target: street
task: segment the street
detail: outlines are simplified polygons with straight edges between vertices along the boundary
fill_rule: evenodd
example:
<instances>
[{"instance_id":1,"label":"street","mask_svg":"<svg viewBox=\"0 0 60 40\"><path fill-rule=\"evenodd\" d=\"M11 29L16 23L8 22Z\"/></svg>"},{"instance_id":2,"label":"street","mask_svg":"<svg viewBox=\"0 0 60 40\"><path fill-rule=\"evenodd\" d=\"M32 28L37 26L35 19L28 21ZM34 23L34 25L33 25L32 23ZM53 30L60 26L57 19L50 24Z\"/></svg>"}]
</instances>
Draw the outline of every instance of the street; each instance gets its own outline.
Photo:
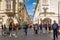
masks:
<instances>
[{"instance_id":1,"label":"street","mask_svg":"<svg viewBox=\"0 0 60 40\"><path fill-rule=\"evenodd\" d=\"M59 31L60 27L60 0L0 0L0 40L53 40L53 31L54 33L54 40L55 38L55 34L56 36L58 39L59 40L60 40L60 29ZM58 37L57 36L57 30L59 30L58 33L59 34ZM24 28L20 30L17 30L21 28ZM50 34L49 31L49 30L51 30ZM37 35L37 31L38 29L38 33ZM43 33L44 30L45 33ZM25 28L25 33L24 31ZM28 33L27 31L28 28ZM35 30L35 32L33 31ZM48 31L46 31L47 29ZM26 32L26 36L25 34ZM33 29L34 27L34 30ZM41 30L43 31L40 31Z\"/></svg>"},{"instance_id":2,"label":"street","mask_svg":"<svg viewBox=\"0 0 60 40\"><path fill-rule=\"evenodd\" d=\"M39 34L36 35L36 34L35 35L33 29L28 29L28 35L27 36L24 34L24 30L23 29L18 31L18 33L17 33L17 38L14 37L13 35L12 37L9 37L9 35L3 36L2 35L0 36L0 40L54 40L52 39L52 33L46 33L44 34L39 32ZM60 37L60 36L59 37ZM59 38L60 39L60 38Z\"/></svg>"}]
</instances>

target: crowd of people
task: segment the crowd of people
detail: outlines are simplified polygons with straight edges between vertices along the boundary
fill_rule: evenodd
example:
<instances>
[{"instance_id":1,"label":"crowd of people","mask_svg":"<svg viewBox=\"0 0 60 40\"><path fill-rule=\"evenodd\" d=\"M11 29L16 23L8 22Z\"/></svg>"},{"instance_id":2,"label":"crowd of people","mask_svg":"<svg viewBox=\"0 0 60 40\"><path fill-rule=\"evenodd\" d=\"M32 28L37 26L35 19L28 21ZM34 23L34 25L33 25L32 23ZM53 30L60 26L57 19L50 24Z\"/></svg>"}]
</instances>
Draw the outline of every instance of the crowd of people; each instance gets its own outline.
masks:
<instances>
[{"instance_id":1,"label":"crowd of people","mask_svg":"<svg viewBox=\"0 0 60 40\"><path fill-rule=\"evenodd\" d=\"M34 24L34 28L35 34L38 34L38 30L40 29L40 32L45 33L49 32L50 34L51 30L53 30L53 40L55 40L56 37L57 39L58 40L58 35L60 35L59 29L60 25L59 27L58 23L56 23L55 19L53 23L54 24L47 24L43 22L42 22L39 24ZM49 28L49 31L48 30Z\"/></svg>"},{"instance_id":2,"label":"crowd of people","mask_svg":"<svg viewBox=\"0 0 60 40\"><path fill-rule=\"evenodd\" d=\"M13 21L8 24L10 25L4 24L1 25L2 29L2 35L9 34L9 37L13 36L12 35L12 31L15 31L15 37L17 37L17 35L18 23L14 23ZM7 28L7 26L8 26L8 27Z\"/></svg>"},{"instance_id":3,"label":"crowd of people","mask_svg":"<svg viewBox=\"0 0 60 40\"><path fill-rule=\"evenodd\" d=\"M27 36L28 28L32 28L34 29L35 34L38 34L39 31L37 30L40 30L40 32L45 33L49 32L50 33L52 29L53 31L53 40L55 40L56 37L58 40L58 32L60 35L59 31L59 27L58 23L56 23L55 19L53 23L54 24L47 24L43 22L39 23L41 24L35 23L37 24L30 25L30 27L29 26L26 21L23 25L23 27L24 31L26 36ZM9 31L8 33L10 36L10 38L12 34L11 33L13 29L13 31L16 30L16 34L17 36L18 24L18 23L11 22L9 25L9 29L8 27ZM6 29L6 25L4 25L6 24L2 25L2 34ZM49 29L49 30L48 31L48 29Z\"/></svg>"},{"instance_id":4,"label":"crowd of people","mask_svg":"<svg viewBox=\"0 0 60 40\"><path fill-rule=\"evenodd\" d=\"M46 32L50 33L52 29L53 31L53 40L55 40L56 37L57 39L58 40L58 35L60 35L59 29L60 25L59 27L58 23L56 23L55 19L53 23L54 24L47 24L43 22L42 21L39 25L38 23L34 24L33 23L33 27L35 34L38 34L39 31L38 30L40 30L40 32L44 33L48 33ZM28 23L24 24L25 33L27 36L27 30L28 32L27 28L28 30L28 24L26 24ZM32 27L32 26L31 25L31 27Z\"/></svg>"}]
</instances>

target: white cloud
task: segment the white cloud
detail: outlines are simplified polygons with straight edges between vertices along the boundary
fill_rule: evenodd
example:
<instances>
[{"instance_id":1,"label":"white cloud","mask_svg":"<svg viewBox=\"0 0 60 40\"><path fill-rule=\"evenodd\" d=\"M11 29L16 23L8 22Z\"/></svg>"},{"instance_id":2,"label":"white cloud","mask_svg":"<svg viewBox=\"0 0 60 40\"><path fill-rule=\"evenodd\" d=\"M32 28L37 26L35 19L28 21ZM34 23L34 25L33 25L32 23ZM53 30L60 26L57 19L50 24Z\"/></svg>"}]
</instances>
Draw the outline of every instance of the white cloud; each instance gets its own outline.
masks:
<instances>
[{"instance_id":1,"label":"white cloud","mask_svg":"<svg viewBox=\"0 0 60 40\"><path fill-rule=\"evenodd\" d=\"M36 3L36 2L34 2L33 4L35 7Z\"/></svg>"},{"instance_id":2,"label":"white cloud","mask_svg":"<svg viewBox=\"0 0 60 40\"><path fill-rule=\"evenodd\" d=\"M23 0L20 0L18 1L23 3Z\"/></svg>"},{"instance_id":3,"label":"white cloud","mask_svg":"<svg viewBox=\"0 0 60 40\"><path fill-rule=\"evenodd\" d=\"M33 15L33 13L29 13L29 15Z\"/></svg>"},{"instance_id":4,"label":"white cloud","mask_svg":"<svg viewBox=\"0 0 60 40\"><path fill-rule=\"evenodd\" d=\"M31 10L34 11L34 9Z\"/></svg>"}]
</instances>

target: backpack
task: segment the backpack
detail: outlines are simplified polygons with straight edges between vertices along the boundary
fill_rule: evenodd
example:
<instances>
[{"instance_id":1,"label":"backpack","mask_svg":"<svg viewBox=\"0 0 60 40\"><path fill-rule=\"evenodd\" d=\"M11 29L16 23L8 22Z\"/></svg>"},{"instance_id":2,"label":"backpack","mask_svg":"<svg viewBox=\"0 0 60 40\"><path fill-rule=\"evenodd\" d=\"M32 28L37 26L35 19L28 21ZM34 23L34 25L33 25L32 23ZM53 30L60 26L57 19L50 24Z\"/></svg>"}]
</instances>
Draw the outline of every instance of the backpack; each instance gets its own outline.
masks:
<instances>
[{"instance_id":1,"label":"backpack","mask_svg":"<svg viewBox=\"0 0 60 40\"><path fill-rule=\"evenodd\" d=\"M57 24L53 24L53 29L57 29Z\"/></svg>"}]
</instances>

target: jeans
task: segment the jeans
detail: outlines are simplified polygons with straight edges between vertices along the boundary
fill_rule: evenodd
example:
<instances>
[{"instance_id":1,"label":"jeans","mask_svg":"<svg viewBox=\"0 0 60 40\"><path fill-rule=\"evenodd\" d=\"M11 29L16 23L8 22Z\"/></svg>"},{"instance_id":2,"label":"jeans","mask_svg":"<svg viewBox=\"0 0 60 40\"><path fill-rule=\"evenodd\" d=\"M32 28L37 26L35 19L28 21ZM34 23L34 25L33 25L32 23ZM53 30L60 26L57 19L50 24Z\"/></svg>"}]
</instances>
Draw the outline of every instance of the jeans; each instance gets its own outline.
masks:
<instances>
[{"instance_id":1,"label":"jeans","mask_svg":"<svg viewBox=\"0 0 60 40\"><path fill-rule=\"evenodd\" d=\"M25 33L27 36L27 29L25 29Z\"/></svg>"},{"instance_id":2,"label":"jeans","mask_svg":"<svg viewBox=\"0 0 60 40\"><path fill-rule=\"evenodd\" d=\"M35 34L38 34L38 30L35 30Z\"/></svg>"},{"instance_id":3,"label":"jeans","mask_svg":"<svg viewBox=\"0 0 60 40\"><path fill-rule=\"evenodd\" d=\"M57 29L53 29L53 36L54 40L55 40L55 37L58 39Z\"/></svg>"}]
</instances>

